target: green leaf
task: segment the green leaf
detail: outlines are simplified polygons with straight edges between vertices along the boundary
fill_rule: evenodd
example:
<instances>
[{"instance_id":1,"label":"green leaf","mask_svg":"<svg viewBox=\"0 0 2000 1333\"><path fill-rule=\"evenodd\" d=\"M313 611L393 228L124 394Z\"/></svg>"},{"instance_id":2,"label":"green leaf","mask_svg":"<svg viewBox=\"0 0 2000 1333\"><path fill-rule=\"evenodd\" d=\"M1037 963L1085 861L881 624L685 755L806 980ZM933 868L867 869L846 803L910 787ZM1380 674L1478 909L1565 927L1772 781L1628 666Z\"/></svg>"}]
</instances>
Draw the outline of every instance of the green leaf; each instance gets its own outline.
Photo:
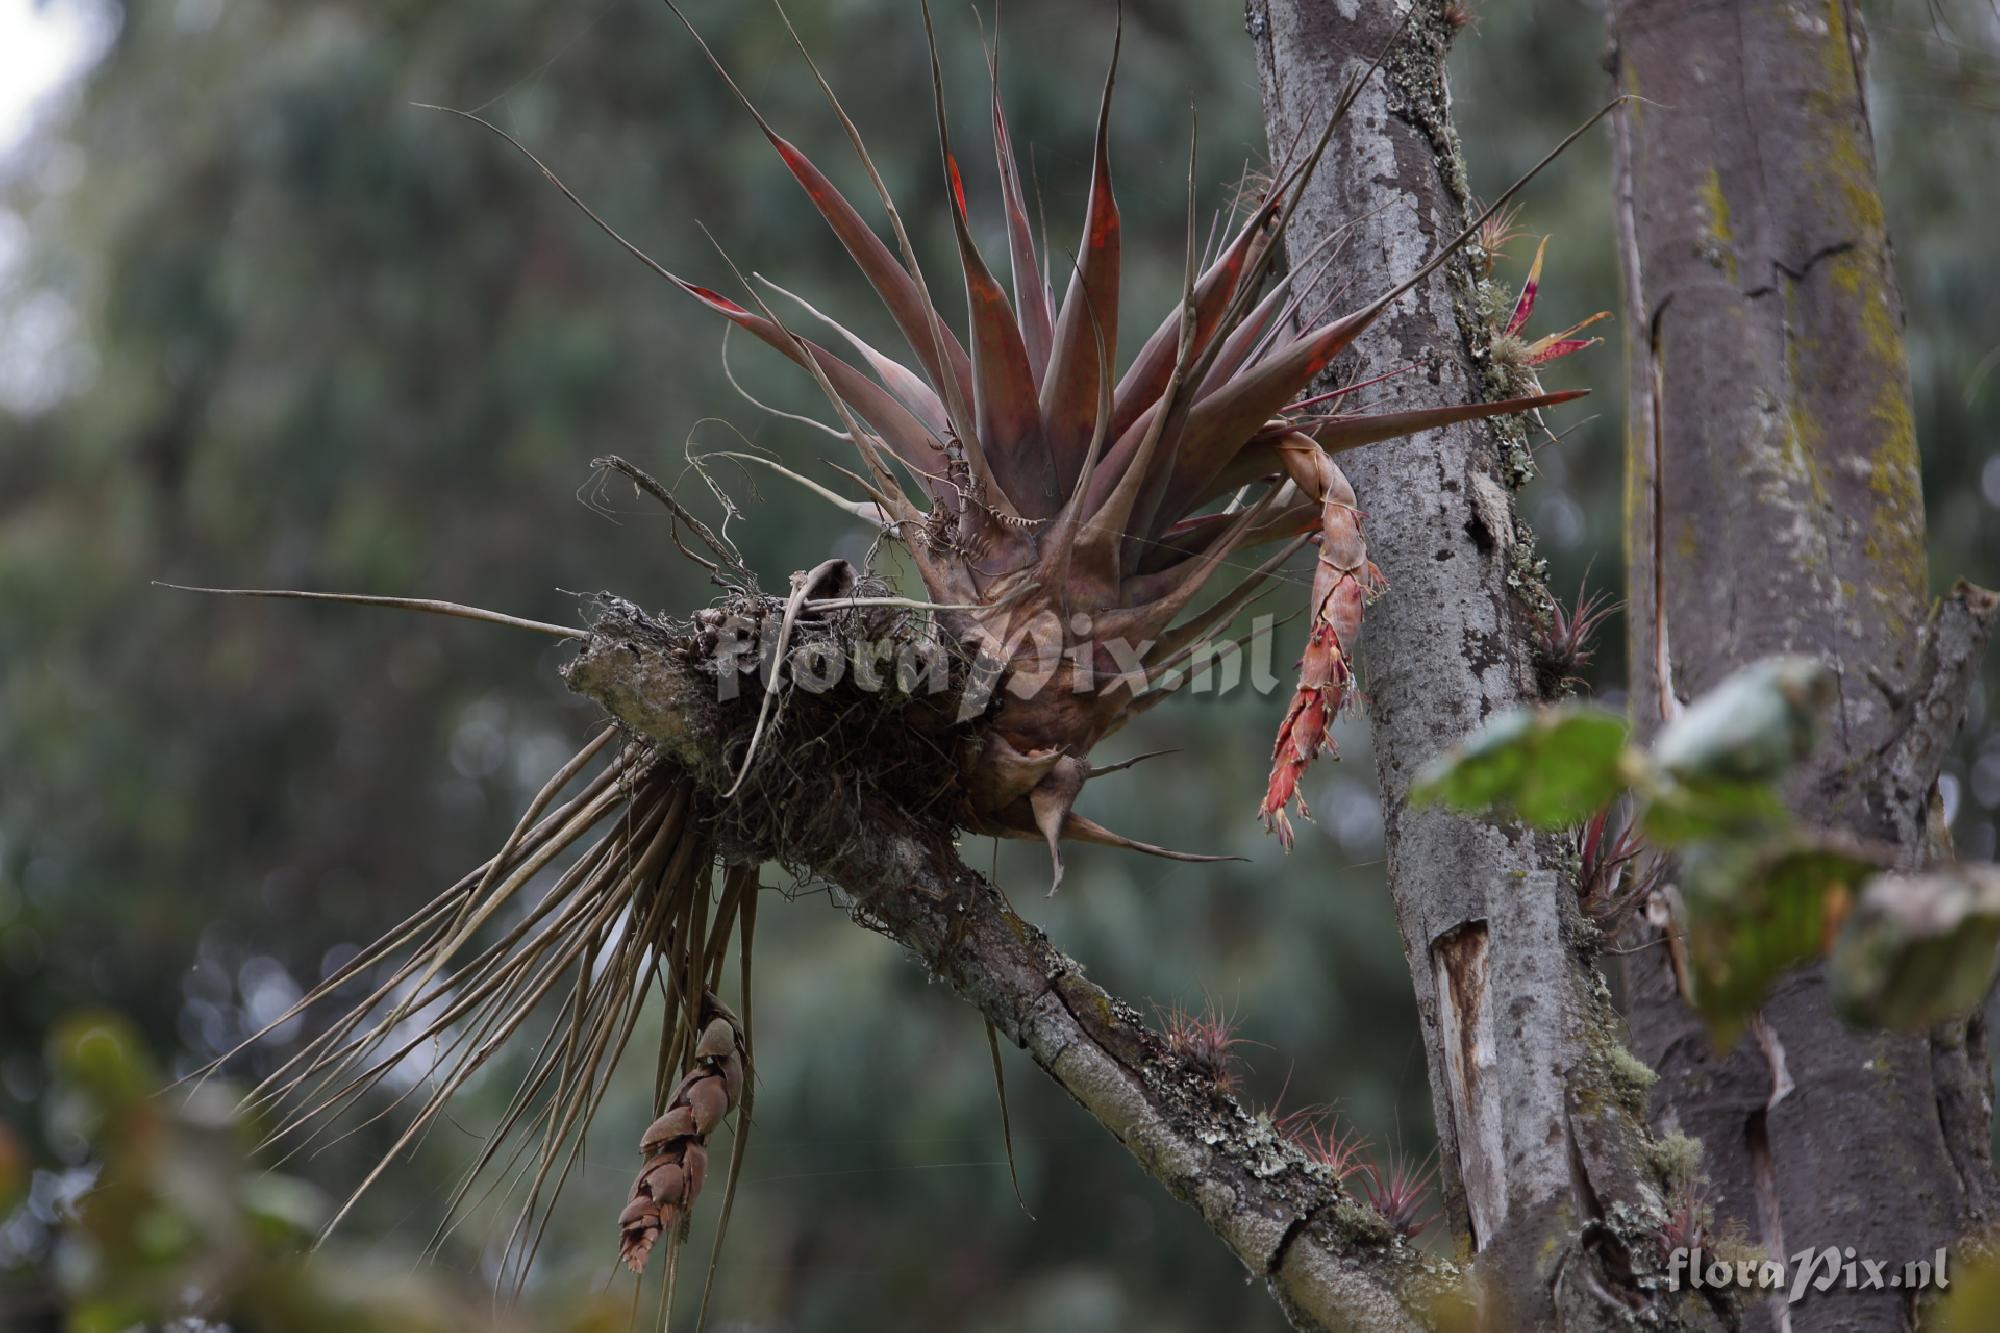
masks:
<instances>
[{"instance_id":1,"label":"green leaf","mask_svg":"<svg viewBox=\"0 0 2000 1333\"><path fill-rule=\"evenodd\" d=\"M1843 1016L1856 1023L1920 1031L1963 1016L1979 1007L1991 987L1996 971L1996 947L2000 947L2000 870L1985 866L1955 865L1924 874L1879 876L1870 883L1837 940L1832 960L1832 995Z\"/></svg>"},{"instance_id":2,"label":"green leaf","mask_svg":"<svg viewBox=\"0 0 2000 1333\"><path fill-rule=\"evenodd\" d=\"M1619 715L1595 706L1567 704L1547 708L1518 710L1501 715L1468 740L1434 760L1420 774L1410 793L1413 803L1441 803L1460 810L1506 809L1531 826L1554 828L1577 824L1626 790L1626 721Z\"/></svg>"},{"instance_id":3,"label":"green leaf","mask_svg":"<svg viewBox=\"0 0 2000 1333\"><path fill-rule=\"evenodd\" d=\"M1775 781L1812 750L1819 716L1834 697L1835 683L1831 671L1817 660L1800 657L1766 658L1729 676L1663 729L1652 745L1653 758L1670 777L1687 786L1756 784Z\"/></svg>"},{"instance_id":4,"label":"green leaf","mask_svg":"<svg viewBox=\"0 0 2000 1333\"><path fill-rule=\"evenodd\" d=\"M88 1096L100 1111L112 1111L146 1097L157 1083L136 1027L121 1015L107 1011L89 1011L68 1016L52 1029L48 1041L48 1060L63 1081Z\"/></svg>"},{"instance_id":5,"label":"green leaf","mask_svg":"<svg viewBox=\"0 0 2000 1333\"><path fill-rule=\"evenodd\" d=\"M1697 784L1669 781L1652 793L1639 819L1647 840L1661 847L1679 847L1701 842L1766 838L1783 830L1789 818L1777 790L1764 783L1713 780Z\"/></svg>"},{"instance_id":6,"label":"green leaf","mask_svg":"<svg viewBox=\"0 0 2000 1333\"><path fill-rule=\"evenodd\" d=\"M1862 848L1844 839L1798 834L1758 844L1702 843L1683 856L1682 886L1687 918L1687 947L1694 1003L1719 1049L1729 1047L1780 975L1825 953L1861 882L1879 869L1879 863Z\"/></svg>"}]
</instances>

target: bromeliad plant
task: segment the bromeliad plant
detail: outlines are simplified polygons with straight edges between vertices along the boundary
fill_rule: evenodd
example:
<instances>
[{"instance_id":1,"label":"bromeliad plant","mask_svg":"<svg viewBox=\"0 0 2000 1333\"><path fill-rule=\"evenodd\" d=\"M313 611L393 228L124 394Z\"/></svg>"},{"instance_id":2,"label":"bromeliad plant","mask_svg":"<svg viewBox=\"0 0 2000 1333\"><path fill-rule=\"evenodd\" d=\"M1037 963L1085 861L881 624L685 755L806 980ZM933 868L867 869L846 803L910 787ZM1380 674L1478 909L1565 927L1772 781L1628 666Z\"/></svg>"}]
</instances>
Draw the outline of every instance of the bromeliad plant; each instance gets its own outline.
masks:
<instances>
[{"instance_id":1,"label":"bromeliad plant","mask_svg":"<svg viewBox=\"0 0 2000 1333\"><path fill-rule=\"evenodd\" d=\"M802 302L795 303L852 350L859 367L793 329L751 288L749 306L644 261L699 304L793 360L816 381L861 460L860 495L840 502L898 539L935 603L946 634L1004 667L1009 682L980 736L963 750L964 824L975 832L1046 840L1061 878L1060 842L1068 838L1140 848L1076 812L1094 745L1170 692L1150 687L1220 632L1302 543L1318 541L1300 683L1280 729L1261 815L1289 846L1299 779L1353 693L1353 655L1365 603L1385 585L1365 552L1356 497L1333 456L1348 449L1457 422L1533 410L1581 396L1573 391L1399 412L1340 411L1339 401L1357 385L1309 396L1308 388L1379 316L1481 229L1478 221L1417 273L1360 308L1327 319L1308 305L1309 293L1339 256L1309 255L1282 273L1277 263L1289 219L1333 128L1252 200L1205 265L1196 259L1192 171L1182 301L1147 332L1121 375L1121 230L1107 147L1117 51L1100 102L1082 246L1060 302L1036 247L999 92L997 56L990 59L992 136L1009 252L1012 302L975 245L927 7L938 148L970 320L963 342L938 307L895 204L831 86L805 58L874 187L899 247L892 252L820 168L773 129L689 24L689 31L877 293L906 341L911 365L894 360ZM1207 608L1186 614L1237 552L1283 542L1278 551ZM1532 308L1540 254L1505 337L1514 338ZM1538 365L1585 344L1544 338L1526 361Z\"/></svg>"},{"instance_id":2,"label":"bromeliad plant","mask_svg":"<svg viewBox=\"0 0 2000 1333\"><path fill-rule=\"evenodd\" d=\"M773 703L785 672L774 668L721 782L641 741L607 729L550 781L499 854L378 942L284 1017L352 986L365 993L255 1092L259 1105L292 1105L273 1137L303 1146L423 1048L432 1071L399 1151L538 1013L551 1018L523 1082L454 1200L447 1235L482 1170L525 1156L525 1204L506 1253L518 1275L532 1258L549 1202L568 1174L653 988L667 997L654 1077L656 1121L619 1227L621 1255L636 1268L664 1241L674 1255L709 1169L709 1135L755 1088L747 994L758 860L786 841L745 827L760 820L850 819L866 802L770 802L772 770L806 763L802 747L853 744L872 754L830 756L852 771L890 749L903 781L870 788L938 827L1045 841L1061 878L1060 843L1078 839L1182 857L1114 834L1076 811L1097 743L1173 691L1167 676L1205 648L1300 547L1317 542L1300 681L1280 728L1260 815L1289 847L1300 779L1354 693L1353 656L1365 605L1385 584L1366 552L1357 497L1334 458L1344 450L1452 423L1540 409L1579 395L1567 391L1384 413L1343 407L1356 385L1313 391L1341 351L1494 218L1510 192L1414 274L1348 313L1328 316L1310 298L1338 252L1281 257L1289 221L1334 125L1236 209L1213 252L1197 255L1191 213L1180 302L1134 339L1120 309L1122 236L1107 147L1113 76L1101 95L1083 237L1072 272L1058 285L1033 237L992 60L991 132L1007 238L1012 293L995 278L974 241L927 7L943 191L970 316L962 334L944 316L881 177L830 86L805 57L889 221L893 250L819 168L775 131L695 34L695 40L879 296L906 343L907 362L893 359L795 299L844 355L800 332L748 285L742 302L669 272L589 216L680 293L800 366L822 391L861 467L841 505L902 546L929 596L919 603L870 588L842 561L794 577L788 599L765 598L733 549L635 468L609 460L668 504L710 550L729 605L782 613L775 658L798 645L838 648L833 615L865 607L890 613L908 642L985 664L1002 688L966 721L909 695L793 726ZM594 633L411 599L335 597L496 620L586 642L569 682L604 642L697 660L725 607L671 632L625 603L601 598ZM716 999L733 936L741 936L742 1022ZM1236 586L1203 598L1244 550L1277 547ZM501 915L546 870L560 876L532 907ZM1560 338L1532 345L1523 369L1575 348ZM1504 336L1514 338L1533 303L1533 277ZM732 1190L747 1127L739 1114L728 1179ZM716 862L727 863L720 901L710 901Z\"/></svg>"}]
</instances>

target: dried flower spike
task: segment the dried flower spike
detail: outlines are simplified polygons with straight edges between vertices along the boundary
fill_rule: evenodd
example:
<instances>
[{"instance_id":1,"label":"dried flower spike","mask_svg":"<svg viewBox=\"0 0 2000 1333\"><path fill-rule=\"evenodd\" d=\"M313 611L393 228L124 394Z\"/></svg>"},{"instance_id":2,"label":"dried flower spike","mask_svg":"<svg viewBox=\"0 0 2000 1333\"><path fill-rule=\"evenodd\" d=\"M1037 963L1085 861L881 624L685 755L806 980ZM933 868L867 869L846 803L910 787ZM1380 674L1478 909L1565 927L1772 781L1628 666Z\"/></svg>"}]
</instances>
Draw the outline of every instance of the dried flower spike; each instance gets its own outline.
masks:
<instances>
[{"instance_id":1,"label":"dried flower spike","mask_svg":"<svg viewBox=\"0 0 2000 1333\"><path fill-rule=\"evenodd\" d=\"M707 1140L712 1131L740 1103L746 1074L746 1056L740 1022L717 998L704 996L702 1026L689 1067L668 1100L667 1108L642 1135L640 1150L644 1160L628 1202L618 1220L621 1258L630 1269L640 1273L661 1233L670 1233L685 1218L702 1191L708 1168Z\"/></svg>"}]
</instances>

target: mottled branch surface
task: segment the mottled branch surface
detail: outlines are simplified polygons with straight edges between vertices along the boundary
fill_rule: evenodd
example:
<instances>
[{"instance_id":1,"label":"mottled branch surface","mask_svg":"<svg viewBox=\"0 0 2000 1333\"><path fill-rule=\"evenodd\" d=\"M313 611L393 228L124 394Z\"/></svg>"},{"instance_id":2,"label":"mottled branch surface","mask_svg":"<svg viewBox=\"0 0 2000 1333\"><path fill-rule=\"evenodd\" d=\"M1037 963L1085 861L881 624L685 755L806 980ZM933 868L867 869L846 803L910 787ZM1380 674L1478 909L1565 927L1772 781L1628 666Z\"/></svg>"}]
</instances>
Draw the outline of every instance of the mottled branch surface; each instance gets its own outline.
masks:
<instances>
[{"instance_id":1,"label":"mottled branch surface","mask_svg":"<svg viewBox=\"0 0 2000 1333\"><path fill-rule=\"evenodd\" d=\"M1458 1270L1393 1240L1385 1224L1262 1120L1251 1117L1173 1054L1132 1008L1109 995L1008 905L992 884L962 864L948 830L878 800L855 812L852 836L833 838L807 868L843 889L856 921L897 941L1024 1051L1129 1151L1144 1170L1195 1210L1252 1273L1263 1278L1297 1328L1412 1330L1451 1321L1463 1309ZM699 671L666 631L633 634L627 620L604 622L565 672L568 683L689 770L710 794L728 789L734 777L724 757L742 753L741 727L716 706L714 676Z\"/></svg>"},{"instance_id":2,"label":"mottled branch surface","mask_svg":"<svg viewBox=\"0 0 2000 1333\"><path fill-rule=\"evenodd\" d=\"M1862 76L1865 44L1853 3L1622 1L1611 10L1616 89L1646 99L1626 104L1616 124L1618 236L1625 279L1631 413L1628 440L1629 617L1634 721L1644 731L1745 663L1774 652L1815 654L1835 668L1840 687L1830 735L1792 793L1813 820L1898 844L1913 863L1938 851L1927 823L1935 780L1995 609L1993 596L1961 585L1933 608L1900 304L1877 184ZM1662 949L1641 949L1628 962L1636 1050L1661 1073L1653 1114L1703 1139L1723 1218L1740 1220L1774 1254L1833 1244L1897 1262L1929 1253L1991 1215L1994 1197L1984 1035L1978 1020L1917 1038L1848 1030L1831 1013L1821 972L1809 969L1780 985L1749 1038L1718 1056L1682 1000ZM1766 1308L1758 1318L1797 1328L1905 1328L1909 1296L1867 1291Z\"/></svg>"},{"instance_id":3,"label":"mottled branch surface","mask_svg":"<svg viewBox=\"0 0 2000 1333\"><path fill-rule=\"evenodd\" d=\"M1643 1126L1617 1082L1618 1029L1578 912L1567 853L1558 838L1407 806L1414 771L1495 714L1537 700L1531 633L1542 594L1528 537L1515 520L1514 491L1533 474L1521 428L1470 424L1344 455L1389 592L1369 609L1360 655L1384 802L1387 868L1421 1016L1451 1215L1477 1256L1489 1321L1503 1327L1595 1326L1622 1318L1634 1279L1624 1226L1643 1216L1648 1183ZM1441 66L1449 32L1438 5L1421 3L1401 34L1405 9L1388 1L1249 0L1246 19L1259 59L1273 156L1318 135L1345 87L1395 42L1383 69L1365 85L1303 198L1287 241L1295 261L1343 228L1348 239L1327 283L1354 276L1363 290L1414 271L1464 226L1469 204ZM1375 390L1407 408L1495 395L1471 269L1455 261L1362 336L1342 372L1362 380L1411 363L1420 368Z\"/></svg>"}]
</instances>

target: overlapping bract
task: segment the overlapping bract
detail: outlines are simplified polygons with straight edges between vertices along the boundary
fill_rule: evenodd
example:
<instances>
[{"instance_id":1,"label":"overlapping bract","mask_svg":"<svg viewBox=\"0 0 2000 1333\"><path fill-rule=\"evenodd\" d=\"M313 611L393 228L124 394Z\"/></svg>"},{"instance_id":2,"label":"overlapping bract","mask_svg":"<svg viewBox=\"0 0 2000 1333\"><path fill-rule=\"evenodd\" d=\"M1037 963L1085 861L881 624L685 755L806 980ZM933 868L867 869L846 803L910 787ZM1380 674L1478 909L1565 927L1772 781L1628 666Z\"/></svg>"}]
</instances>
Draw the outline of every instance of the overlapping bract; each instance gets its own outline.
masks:
<instances>
[{"instance_id":1,"label":"overlapping bract","mask_svg":"<svg viewBox=\"0 0 2000 1333\"><path fill-rule=\"evenodd\" d=\"M1009 252L1012 299L987 266L970 231L961 164L952 144L933 33L932 66L942 170L970 320L963 342L942 316L889 196L831 88L819 82L874 185L899 244L895 254L822 171L772 128L717 62L716 66L881 299L908 345L909 365L896 361L806 306L860 362L859 366L793 330L753 293L754 309L669 274L683 292L808 370L822 389L863 461L865 494L846 506L890 525L937 603L977 609L940 613L949 632L1010 664L1013 681L965 762L969 825L978 831L1046 839L1061 874L1061 838L1134 845L1074 813L1094 744L1166 692L1156 681L1222 631L1287 554L1316 535L1320 546L1303 680L1281 733L1264 816L1290 842L1282 809L1351 689L1351 659L1363 602L1381 583L1362 546L1353 493L1330 456L1342 450L1455 422L1544 407L1577 395L1560 393L1391 413L1338 411L1339 393L1301 395L1406 287L1334 319L1306 320L1306 292L1332 262L1316 256L1280 275L1276 260L1293 199L1320 156L1316 146L1231 219L1232 232L1198 264L1190 226L1182 301L1146 333L1120 376L1120 219L1110 176L1108 125L1117 54L1102 92L1083 235L1060 302L1033 237L992 61L991 129ZM1230 592L1188 615L1213 578L1240 549L1292 540Z\"/></svg>"},{"instance_id":2,"label":"overlapping bract","mask_svg":"<svg viewBox=\"0 0 2000 1333\"><path fill-rule=\"evenodd\" d=\"M619 1222L621 1260L633 1271L642 1271L653 1246L663 1233L671 1235L702 1192L707 1173L708 1139L715 1128L741 1101L748 1069L742 1027L733 1014L713 994L703 997L704 1024L695 1047L693 1061L668 1100L667 1108L642 1135L641 1154L645 1158Z\"/></svg>"}]
</instances>

